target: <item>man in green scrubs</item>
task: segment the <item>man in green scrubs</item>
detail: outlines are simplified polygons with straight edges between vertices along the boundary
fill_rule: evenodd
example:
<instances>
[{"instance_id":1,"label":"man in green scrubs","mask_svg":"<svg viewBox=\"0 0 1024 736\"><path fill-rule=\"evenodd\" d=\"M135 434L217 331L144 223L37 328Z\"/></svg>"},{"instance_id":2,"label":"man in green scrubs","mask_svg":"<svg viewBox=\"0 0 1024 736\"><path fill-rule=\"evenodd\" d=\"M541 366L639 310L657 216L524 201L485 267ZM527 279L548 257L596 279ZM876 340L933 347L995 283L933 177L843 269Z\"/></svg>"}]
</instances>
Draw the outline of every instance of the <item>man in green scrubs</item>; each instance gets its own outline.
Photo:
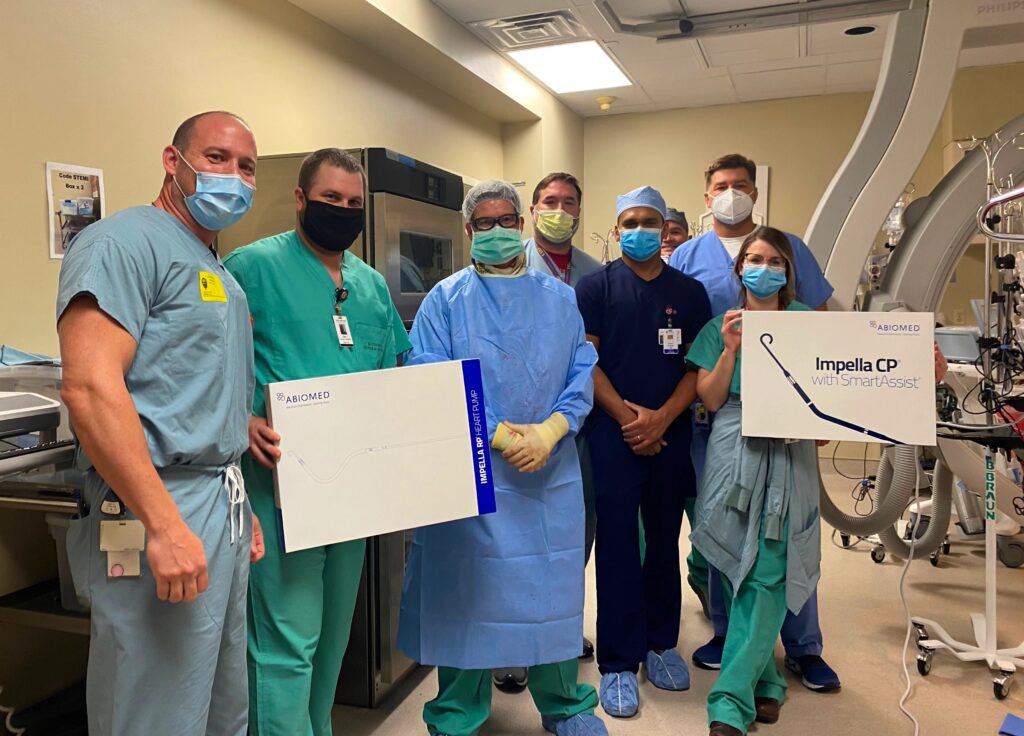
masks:
<instances>
[{"instance_id":1,"label":"man in green scrubs","mask_svg":"<svg viewBox=\"0 0 1024 736\"><path fill-rule=\"evenodd\" d=\"M264 386L268 383L394 367L411 344L382 276L347 250L363 230L364 173L359 163L346 152L331 148L313 152L302 164L295 193L297 228L235 250L224 261L247 294L253 326L256 387L249 431L250 449L241 467L254 511L264 524L268 553L250 577L248 619L248 657L250 701L249 731L255 736L322 736L331 734L331 711L342 661L348 641L365 548L363 539L285 554L282 548L279 517L275 505L272 469L280 457L279 436L267 425Z\"/></svg>"}]
</instances>

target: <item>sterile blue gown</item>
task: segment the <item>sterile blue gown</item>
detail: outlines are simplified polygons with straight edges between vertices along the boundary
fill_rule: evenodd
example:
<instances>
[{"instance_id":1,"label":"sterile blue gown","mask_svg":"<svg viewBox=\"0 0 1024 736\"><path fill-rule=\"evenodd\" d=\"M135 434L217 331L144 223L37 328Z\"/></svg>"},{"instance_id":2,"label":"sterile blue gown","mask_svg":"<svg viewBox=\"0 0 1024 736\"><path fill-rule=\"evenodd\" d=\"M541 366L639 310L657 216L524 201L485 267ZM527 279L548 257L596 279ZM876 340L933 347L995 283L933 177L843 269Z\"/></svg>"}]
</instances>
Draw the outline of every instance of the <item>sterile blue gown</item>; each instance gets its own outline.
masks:
<instances>
[{"instance_id":1,"label":"sterile blue gown","mask_svg":"<svg viewBox=\"0 0 1024 736\"><path fill-rule=\"evenodd\" d=\"M492 453L497 513L421 528L415 534L407 565L398 638L399 647L417 662L469 670L554 663L577 657L582 648L584 581L584 515L580 469L573 438L592 406L596 350L587 342L573 291L565 284L531 270L518 277L481 277L471 266L438 283L424 300L412 328L410 364L478 358L481 362L489 437L502 420L522 424L543 422L553 412L561 412L569 423L569 435L556 445L545 468L535 473L523 473L510 466L497 451Z\"/></svg>"}]
</instances>

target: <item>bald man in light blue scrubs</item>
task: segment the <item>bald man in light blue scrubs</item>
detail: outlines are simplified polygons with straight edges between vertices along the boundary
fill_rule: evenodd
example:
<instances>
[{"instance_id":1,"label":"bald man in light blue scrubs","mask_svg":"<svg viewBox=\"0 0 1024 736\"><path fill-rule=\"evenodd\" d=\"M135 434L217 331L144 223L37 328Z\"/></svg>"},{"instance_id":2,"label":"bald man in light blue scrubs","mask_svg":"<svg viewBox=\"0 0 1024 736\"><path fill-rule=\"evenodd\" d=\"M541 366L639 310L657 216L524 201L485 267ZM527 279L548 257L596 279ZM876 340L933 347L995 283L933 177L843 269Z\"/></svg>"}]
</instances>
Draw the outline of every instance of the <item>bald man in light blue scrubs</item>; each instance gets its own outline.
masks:
<instances>
[{"instance_id":1,"label":"bald man in light blue scrubs","mask_svg":"<svg viewBox=\"0 0 1024 736\"><path fill-rule=\"evenodd\" d=\"M238 463L248 444L248 422L254 385L249 311L244 293L210 247L218 231L238 220L249 208L255 183L256 147L252 132L242 120L228 113L203 113L184 122L163 152L164 184L154 205L131 207L86 228L72 242L61 267L57 312L63 371L63 394L79 443L79 465L88 473L84 492L89 514L70 523L68 545L76 591L91 602L91 635L87 687L89 733L93 736L243 736L247 733L246 599L249 565L263 555L262 535L246 501Z\"/></svg>"}]
</instances>

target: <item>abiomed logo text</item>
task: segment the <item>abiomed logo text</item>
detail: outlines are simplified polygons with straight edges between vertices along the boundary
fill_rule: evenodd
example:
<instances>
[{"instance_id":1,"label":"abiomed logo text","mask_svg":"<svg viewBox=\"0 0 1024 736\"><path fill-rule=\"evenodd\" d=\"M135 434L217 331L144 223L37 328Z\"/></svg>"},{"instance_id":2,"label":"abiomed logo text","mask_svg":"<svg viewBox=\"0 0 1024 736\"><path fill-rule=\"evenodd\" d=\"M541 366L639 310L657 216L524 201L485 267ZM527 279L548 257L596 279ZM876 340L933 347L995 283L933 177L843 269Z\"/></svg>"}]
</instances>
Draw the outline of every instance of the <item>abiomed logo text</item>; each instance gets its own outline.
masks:
<instances>
[{"instance_id":1,"label":"abiomed logo text","mask_svg":"<svg viewBox=\"0 0 1024 736\"><path fill-rule=\"evenodd\" d=\"M321 403L329 402L330 396L330 391L324 391L304 393L283 396L286 407ZM280 401L282 396L278 393L277 397Z\"/></svg>"},{"instance_id":2,"label":"abiomed logo text","mask_svg":"<svg viewBox=\"0 0 1024 736\"><path fill-rule=\"evenodd\" d=\"M882 322L877 322L873 320L868 324L878 334L915 335L921 333L921 326L916 324L905 324Z\"/></svg>"}]
</instances>

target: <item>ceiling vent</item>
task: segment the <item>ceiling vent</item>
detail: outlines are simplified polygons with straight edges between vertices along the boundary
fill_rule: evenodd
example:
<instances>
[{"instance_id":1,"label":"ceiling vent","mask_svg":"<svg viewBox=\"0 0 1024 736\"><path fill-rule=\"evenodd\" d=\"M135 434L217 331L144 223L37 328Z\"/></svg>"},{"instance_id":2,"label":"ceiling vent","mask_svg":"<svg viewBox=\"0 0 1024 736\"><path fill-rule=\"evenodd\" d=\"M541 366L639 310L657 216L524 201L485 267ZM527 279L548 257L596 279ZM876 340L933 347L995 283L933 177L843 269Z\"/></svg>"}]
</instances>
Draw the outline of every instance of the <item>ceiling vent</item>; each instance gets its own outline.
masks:
<instances>
[{"instance_id":1,"label":"ceiling vent","mask_svg":"<svg viewBox=\"0 0 1024 736\"><path fill-rule=\"evenodd\" d=\"M558 43L589 39L590 35L571 10L566 9L498 19L474 22L469 24L479 34L499 50L507 51Z\"/></svg>"}]
</instances>

